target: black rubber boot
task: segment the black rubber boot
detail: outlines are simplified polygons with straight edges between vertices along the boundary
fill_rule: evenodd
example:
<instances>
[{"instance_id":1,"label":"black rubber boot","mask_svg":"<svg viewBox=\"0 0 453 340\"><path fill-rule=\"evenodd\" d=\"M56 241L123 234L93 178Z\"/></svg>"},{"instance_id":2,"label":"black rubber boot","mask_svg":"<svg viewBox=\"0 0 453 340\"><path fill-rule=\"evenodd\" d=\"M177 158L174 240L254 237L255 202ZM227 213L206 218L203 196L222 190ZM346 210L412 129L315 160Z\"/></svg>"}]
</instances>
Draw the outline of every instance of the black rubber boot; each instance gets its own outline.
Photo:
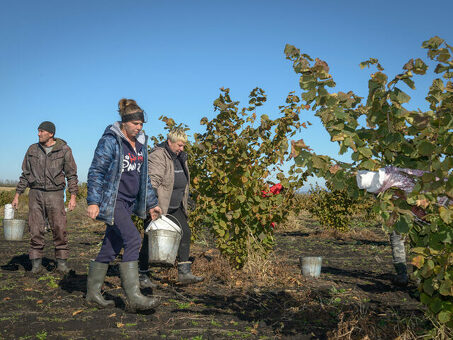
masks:
<instances>
[{"instance_id":1,"label":"black rubber boot","mask_svg":"<svg viewBox=\"0 0 453 340\"><path fill-rule=\"evenodd\" d=\"M158 285L152 282L147 273L144 273L140 272L139 275L139 281L140 287L141 289L148 288L154 289L158 287Z\"/></svg>"},{"instance_id":2,"label":"black rubber boot","mask_svg":"<svg viewBox=\"0 0 453 340\"><path fill-rule=\"evenodd\" d=\"M188 262L182 262L178 263L178 282L182 283L183 284L189 284L201 282L205 279L202 277L198 277L193 275L191 271L191 262L187 261Z\"/></svg>"},{"instance_id":3,"label":"black rubber boot","mask_svg":"<svg viewBox=\"0 0 453 340\"><path fill-rule=\"evenodd\" d=\"M407 267L405 263L394 263L394 265L397 275L392 279L393 284L397 286L404 287L408 285Z\"/></svg>"},{"instance_id":4,"label":"black rubber boot","mask_svg":"<svg viewBox=\"0 0 453 340\"><path fill-rule=\"evenodd\" d=\"M34 274L38 274L42 272L43 271L42 262L42 258L31 259L32 265L31 273Z\"/></svg>"},{"instance_id":5,"label":"black rubber boot","mask_svg":"<svg viewBox=\"0 0 453 340\"><path fill-rule=\"evenodd\" d=\"M65 259L57 259L57 265L56 270L60 272L61 273L66 274L70 272L70 268L67 265L67 260Z\"/></svg>"},{"instance_id":6,"label":"black rubber boot","mask_svg":"<svg viewBox=\"0 0 453 340\"><path fill-rule=\"evenodd\" d=\"M90 261L87 282L87 288L86 301L90 303L92 302L102 307L114 306L114 301L110 300L105 300L101 293L101 288L104 282L105 277L108 269L108 263L102 263L94 261Z\"/></svg>"},{"instance_id":7,"label":"black rubber boot","mask_svg":"<svg viewBox=\"0 0 453 340\"><path fill-rule=\"evenodd\" d=\"M146 310L151 309L157 306L160 302L157 298L151 297L147 297L141 294L140 289L138 267L138 261L132 261L128 262L121 262L119 266L122 286L125 292L130 308L137 310Z\"/></svg>"}]
</instances>

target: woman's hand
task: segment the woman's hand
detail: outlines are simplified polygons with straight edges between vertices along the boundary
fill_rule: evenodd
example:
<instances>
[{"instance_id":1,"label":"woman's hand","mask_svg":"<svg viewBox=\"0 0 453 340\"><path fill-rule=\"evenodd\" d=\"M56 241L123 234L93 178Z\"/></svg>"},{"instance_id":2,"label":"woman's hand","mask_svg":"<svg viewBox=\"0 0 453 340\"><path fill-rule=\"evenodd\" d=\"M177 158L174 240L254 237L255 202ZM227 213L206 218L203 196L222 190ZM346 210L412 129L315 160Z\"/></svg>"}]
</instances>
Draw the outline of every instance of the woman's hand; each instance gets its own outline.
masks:
<instances>
[{"instance_id":1,"label":"woman's hand","mask_svg":"<svg viewBox=\"0 0 453 340\"><path fill-rule=\"evenodd\" d=\"M155 207L150 209L149 212L151 216L152 220L157 220L155 219L159 218L162 213L162 211L160 207L158 206Z\"/></svg>"},{"instance_id":2,"label":"woman's hand","mask_svg":"<svg viewBox=\"0 0 453 340\"><path fill-rule=\"evenodd\" d=\"M98 205L92 204L87 207L87 215L91 218L95 220L99 213L99 207Z\"/></svg>"}]
</instances>

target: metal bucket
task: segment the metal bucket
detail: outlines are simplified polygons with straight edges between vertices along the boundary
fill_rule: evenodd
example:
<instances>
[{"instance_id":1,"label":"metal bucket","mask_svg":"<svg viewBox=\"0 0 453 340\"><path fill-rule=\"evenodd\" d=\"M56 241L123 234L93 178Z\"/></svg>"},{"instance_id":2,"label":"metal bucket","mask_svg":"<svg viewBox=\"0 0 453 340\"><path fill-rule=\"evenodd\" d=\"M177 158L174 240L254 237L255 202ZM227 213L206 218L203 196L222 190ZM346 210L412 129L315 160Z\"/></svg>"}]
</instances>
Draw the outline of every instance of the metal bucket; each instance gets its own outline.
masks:
<instances>
[{"instance_id":1,"label":"metal bucket","mask_svg":"<svg viewBox=\"0 0 453 340\"><path fill-rule=\"evenodd\" d=\"M157 264L170 265L174 265L176 258L181 238L181 233L174 231L166 230L160 229L162 230L152 230L148 231L149 243L148 241L149 259L149 263Z\"/></svg>"},{"instance_id":2,"label":"metal bucket","mask_svg":"<svg viewBox=\"0 0 453 340\"><path fill-rule=\"evenodd\" d=\"M322 261L322 257L299 257L302 270L302 274L305 276L308 276L316 278L320 276L321 270Z\"/></svg>"},{"instance_id":3,"label":"metal bucket","mask_svg":"<svg viewBox=\"0 0 453 340\"><path fill-rule=\"evenodd\" d=\"M154 229L147 231L148 239L149 263L154 264L168 265L173 266L175 262L179 247L180 242L182 237L182 228L177 229L174 226L174 230L162 229ZM174 220L179 223L173 216Z\"/></svg>"},{"instance_id":4,"label":"metal bucket","mask_svg":"<svg viewBox=\"0 0 453 340\"><path fill-rule=\"evenodd\" d=\"M22 240L26 222L25 220L15 219L4 219L3 222L4 234L5 240L17 241L21 241Z\"/></svg>"}]
</instances>

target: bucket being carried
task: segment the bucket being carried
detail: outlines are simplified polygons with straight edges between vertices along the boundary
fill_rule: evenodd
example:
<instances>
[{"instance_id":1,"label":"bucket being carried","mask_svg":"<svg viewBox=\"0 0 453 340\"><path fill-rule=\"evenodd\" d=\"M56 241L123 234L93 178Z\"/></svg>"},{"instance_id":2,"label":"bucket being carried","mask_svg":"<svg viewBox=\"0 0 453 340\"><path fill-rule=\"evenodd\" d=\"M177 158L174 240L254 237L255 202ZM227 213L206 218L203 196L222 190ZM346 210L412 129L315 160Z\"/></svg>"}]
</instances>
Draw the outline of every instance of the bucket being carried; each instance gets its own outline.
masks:
<instances>
[{"instance_id":1,"label":"bucket being carried","mask_svg":"<svg viewBox=\"0 0 453 340\"><path fill-rule=\"evenodd\" d=\"M149 263L156 264L160 264L173 266L175 262L178 250L182 235L182 230L177 219L169 215L163 215L159 218L150 222L145 231L148 235L148 241ZM174 221L167 217L167 216L171 217Z\"/></svg>"},{"instance_id":2,"label":"bucket being carried","mask_svg":"<svg viewBox=\"0 0 453 340\"><path fill-rule=\"evenodd\" d=\"M26 222L25 220L17 219L4 219L3 222L4 234L5 240L16 241L20 241L22 240Z\"/></svg>"}]
</instances>

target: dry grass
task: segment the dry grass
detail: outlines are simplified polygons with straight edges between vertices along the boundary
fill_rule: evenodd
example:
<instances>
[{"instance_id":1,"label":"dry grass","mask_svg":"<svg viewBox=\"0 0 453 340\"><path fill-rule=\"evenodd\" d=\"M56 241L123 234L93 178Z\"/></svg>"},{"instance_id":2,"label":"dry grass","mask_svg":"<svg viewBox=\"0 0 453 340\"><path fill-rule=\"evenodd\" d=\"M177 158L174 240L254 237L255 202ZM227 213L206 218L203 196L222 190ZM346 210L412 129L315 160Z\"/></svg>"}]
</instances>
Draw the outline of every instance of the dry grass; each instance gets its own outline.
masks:
<instances>
[{"instance_id":1,"label":"dry grass","mask_svg":"<svg viewBox=\"0 0 453 340\"><path fill-rule=\"evenodd\" d=\"M286 221L276 226L276 231L281 232L304 232L309 231L313 232L313 230L319 229L319 225L313 223L313 219L308 211L303 210L297 215L293 213L290 213Z\"/></svg>"},{"instance_id":2,"label":"dry grass","mask_svg":"<svg viewBox=\"0 0 453 340\"><path fill-rule=\"evenodd\" d=\"M219 283L226 286L230 289L240 289L247 290L251 288L262 287L284 287L289 288L302 287L304 280L297 266L290 266L282 260L278 258L272 253L265 258L255 255L250 255L248 261L242 270L237 270L231 267L227 259L221 255L217 249L213 248L208 249L202 252L198 256L196 253L196 246L193 252L197 259L194 263L193 268L193 273L204 276L207 284L214 283ZM168 275L171 276L176 275L169 270Z\"/></svg>"}]
</instances>

